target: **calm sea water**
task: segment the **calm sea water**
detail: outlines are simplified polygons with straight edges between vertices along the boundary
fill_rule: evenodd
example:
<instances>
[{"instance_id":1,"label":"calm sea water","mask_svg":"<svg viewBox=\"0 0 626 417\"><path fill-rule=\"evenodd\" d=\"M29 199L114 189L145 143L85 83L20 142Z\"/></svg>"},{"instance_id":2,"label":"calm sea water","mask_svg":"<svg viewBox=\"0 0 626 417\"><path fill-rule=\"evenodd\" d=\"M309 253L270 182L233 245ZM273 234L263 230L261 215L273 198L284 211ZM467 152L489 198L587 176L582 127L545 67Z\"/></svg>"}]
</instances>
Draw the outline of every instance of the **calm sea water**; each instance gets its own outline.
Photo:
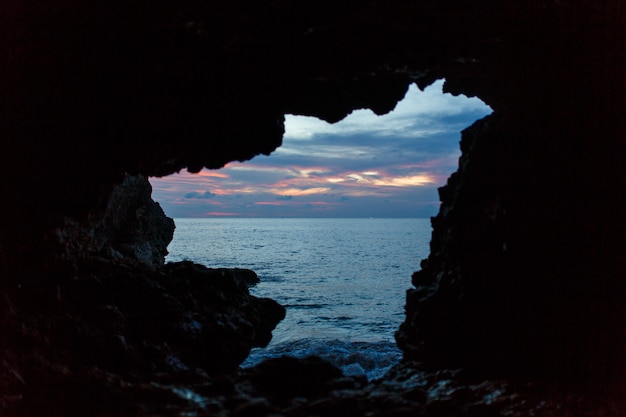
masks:
<instances>
[{"instance_id":1,"label":"calm sea water","mask_svg":"<svg viewBox=\"0 0 626 417\"><path fill-rule=\"evenodd\" d=\"M294 219L290 218L246 219L199 219L177 218L175 232L166 261L190 260L213 268L248 268L256 272L262 282L249 289L253 295L272 298L287 308L286 317L273 332L273 339L268 347L255 349L242 366L251 366L267 358L283 355L302 356L313 354L324 357L343 369L346 375L365 375L370 379L377 378L400 359L401 353L394 343L393 334L404 318L405 290L410 287L410 275L419 268L419 262L428 255L431 228L429 219Z\"/></svg>"}]
</instances>

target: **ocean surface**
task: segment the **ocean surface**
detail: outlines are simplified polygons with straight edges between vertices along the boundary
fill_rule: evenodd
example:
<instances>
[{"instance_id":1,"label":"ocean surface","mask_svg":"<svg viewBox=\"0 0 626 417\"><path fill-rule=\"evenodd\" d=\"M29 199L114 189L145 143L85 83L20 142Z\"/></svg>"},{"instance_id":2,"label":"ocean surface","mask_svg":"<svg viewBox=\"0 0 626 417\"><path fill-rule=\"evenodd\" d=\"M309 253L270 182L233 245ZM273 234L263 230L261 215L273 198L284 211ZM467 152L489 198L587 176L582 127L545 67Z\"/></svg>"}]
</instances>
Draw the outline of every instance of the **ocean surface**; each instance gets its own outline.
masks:
<instances>
[{"instance_id":1,"label":"ocean surface","mask_svg":"<svg viewBox=\"0 0 626 417\"><path fill-rule=\"evenodd\" d=\"M241 367L252 366L268 358L285 355L297 356L318 355L341 367L345 375L364 375L370 380L380 377L402 357L392 336L404 318L405 290L411 287L411 274L418 269L420 261L428 255L431 230L430 219L368 219L272 218L259 219L239 218L175 218L176 228L166 261L190 260L212 268L247 268L255 271L262 281L249 289L252 295L274 299L286 308L286 318L274 329L272 342L266 348L255 348Z\"/></svg>"}]
</instances>

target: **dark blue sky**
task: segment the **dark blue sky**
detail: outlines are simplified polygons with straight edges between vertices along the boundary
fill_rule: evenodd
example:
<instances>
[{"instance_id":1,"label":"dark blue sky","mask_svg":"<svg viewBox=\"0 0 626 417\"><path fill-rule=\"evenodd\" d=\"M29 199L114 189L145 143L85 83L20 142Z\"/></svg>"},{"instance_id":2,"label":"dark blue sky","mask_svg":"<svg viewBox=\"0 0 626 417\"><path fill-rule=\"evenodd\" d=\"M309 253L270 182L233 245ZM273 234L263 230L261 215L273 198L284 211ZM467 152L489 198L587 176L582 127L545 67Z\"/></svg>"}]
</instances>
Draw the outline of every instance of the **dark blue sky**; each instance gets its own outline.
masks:
<instances>
[{"instance_id":1,"label":"dark blue sky","mask_svg":"<svg viewBox=\"0 0 626 417\"><path fill-rule=\"evenodd\" d=\"M427 217L436 214L439 206L437 190L458 166L460 131L478 119L490 113L491 109L478 99L441 93L443 81L439 81L422 91L412 84L404 98L391 113L378 117L369 110L356 111L338 123L330 124L314 118L286 115L284 144L269 156L258 156L244 163L231 163L219 170L204 170L197 174L183 172L162 178L151 178L154 200L159 202L169 217Z\"/></svg>"}]
</instances>

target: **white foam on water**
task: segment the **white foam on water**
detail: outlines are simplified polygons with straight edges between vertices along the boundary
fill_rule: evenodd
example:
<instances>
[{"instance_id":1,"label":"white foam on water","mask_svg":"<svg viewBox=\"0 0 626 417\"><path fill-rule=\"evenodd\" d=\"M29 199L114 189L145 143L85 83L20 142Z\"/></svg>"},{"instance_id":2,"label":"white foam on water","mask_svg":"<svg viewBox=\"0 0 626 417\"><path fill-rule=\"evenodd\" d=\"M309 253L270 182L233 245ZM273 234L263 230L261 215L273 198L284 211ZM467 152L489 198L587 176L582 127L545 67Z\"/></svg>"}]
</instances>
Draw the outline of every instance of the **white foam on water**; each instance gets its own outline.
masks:
<instances>
[{"instance_id":1,"label":"white foam on water","mask_svg":"<svg viewBox=\"0 0 626 417\"><path fill-rule=\"evenodd\" d=\"M303 358L309 356L319 356L341 369L346 376L364 376L370 381L380 378L393 366L398 363L402 355L400 350L393 342L359 342L339 340L313 339L312 338L275 344L267 348L254 348L250 355L240 367L245 368L252 367L268 359L284 356Z\"/></svg>"}]
</instances>

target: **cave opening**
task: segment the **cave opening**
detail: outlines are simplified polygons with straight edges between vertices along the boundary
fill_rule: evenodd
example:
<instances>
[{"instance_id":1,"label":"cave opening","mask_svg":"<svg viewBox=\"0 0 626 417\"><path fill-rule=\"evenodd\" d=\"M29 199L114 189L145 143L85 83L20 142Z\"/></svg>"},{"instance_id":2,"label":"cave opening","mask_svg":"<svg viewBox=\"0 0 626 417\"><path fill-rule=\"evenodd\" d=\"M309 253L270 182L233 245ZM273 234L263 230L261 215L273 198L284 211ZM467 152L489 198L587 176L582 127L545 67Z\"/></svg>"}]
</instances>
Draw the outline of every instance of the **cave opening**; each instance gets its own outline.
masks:
<instances>
[{"instance_id":1,"label":"cave opening","mask_svg":"<svg viewBox=\"0 0 626 417\"><path fill-rule=\"evenodd\" d=\"M624 415L626 363L625 195L626 1L360 2L110 2L82 7L78 2L2 2L6 38L1 47L3 213L0 242L0 329L0 415L27 416L153 415L358 416L453 415ZM195 173L205 166L215 169L154 186L155 197L179 226L173 243L180 243L183 224L197 234L195 223L241 223L244 238L207 233L185 247L183 255L192 260L191 249L204 250L202 265L222 266L206 249L244 243L230 253L236 266L245 267L256 252L270 253L269 266L277 266L275 250L254 242L262 221L286 227L302 219L334 223L314 242L337 246L334 231L350 244L349 222L379 223L381 209L393 209L394 223L436 212L428 260L412 254L411 271L422 268L414 275L386 267L374 283L398 276L389 292L398 290L397 307L373 297L404 319L395 336L406 360L372 385L331 370L318 379L321 362L269 361L247 369L238 368L254 347L275 343L295 311L309 314L315 307L285 310L278 303L250 296L246 284L223 288L219 285L242 281L195 263L162 263L175 225L152 200L146 176L165 176L186 168ZM283 114L313 115L335 122L351 109L368 107L380 113L390 111L411 79L423 86L435 77L447 77L447 91L479 95L495 112L462 132L463 155L438 200L434 184L401 187L422 174L406 172L387 178L382 166L349 165L344 156L370 141L377 141L370 159L407 156L406 148L385 153L398 135L343 135L328 143L320 133L281 141ZM283 271L312 272L327 279L330 268L316 260L306 269L301 254L312 247L301 234L275 245L292 251L297 266ZM332 155L346 170L324 172L289 163L272 164L290 149L323 168ZM433 191L432 205L417 206L418 198L357 195L358 187L370 182L370 191ZM390 260L357 244L343 263L331 258L331 267L343 267L359 258ZM278 298L270 284L290 281L266 273L254 263L262 281L250 290ZM264 195L255 194L253 185L268 173L290 175L281 188L266 186ZM344 295L363 281L368 267L362 267L331 294ZM390 242L411 244L406 236L382 226ZM337 332L353 323L353 315L334 315ZM300 288L307 296L320 293L321 281ZM416 146L428 140L414 136L402 138ZM239 180L239 192L229 194L226 185ZM323 187L304 183L329 176ZM355 344L346 343L345 357L356 353ZM456 151L459 133L471 120L453 131ZM373 309L361 306L358 311L373 318ZM370 127L386 125L380 117Z\"/></svg>"},{"instance_id":2,"label":"cave opening","mask_svg":"<svg viewBox=\"0 0 626 417\"><path fill-rule=\"evenodd\" d=\"M287 308L287 315L273 332L273 339L267 347L254 349L243 366L252 366L270 357L318 355L340 367L346 375L364 375L371 379L380 376L401 358L401 352L395 344L394 333L404 318L405 291L410 285L410 276L428 255L431 230L430 217L436 215L440 205L437 190L458 167L460 131L492 111L480 99L443 93L443 79L421 91L411 84L405 96L390 113L378 116L369 110L357 110L339 122L331 124L312 117L286 115L283 143L271 156L258 156L251 161L230 163L220 170L204 170L193 174L185 172L161 178L150 178L154 199L175 222L176 229L166 262L188 260L214 268L243 268L255 271L261 281L250 288L252 296L273 298Z\"/></svg>"}]
</instances>

